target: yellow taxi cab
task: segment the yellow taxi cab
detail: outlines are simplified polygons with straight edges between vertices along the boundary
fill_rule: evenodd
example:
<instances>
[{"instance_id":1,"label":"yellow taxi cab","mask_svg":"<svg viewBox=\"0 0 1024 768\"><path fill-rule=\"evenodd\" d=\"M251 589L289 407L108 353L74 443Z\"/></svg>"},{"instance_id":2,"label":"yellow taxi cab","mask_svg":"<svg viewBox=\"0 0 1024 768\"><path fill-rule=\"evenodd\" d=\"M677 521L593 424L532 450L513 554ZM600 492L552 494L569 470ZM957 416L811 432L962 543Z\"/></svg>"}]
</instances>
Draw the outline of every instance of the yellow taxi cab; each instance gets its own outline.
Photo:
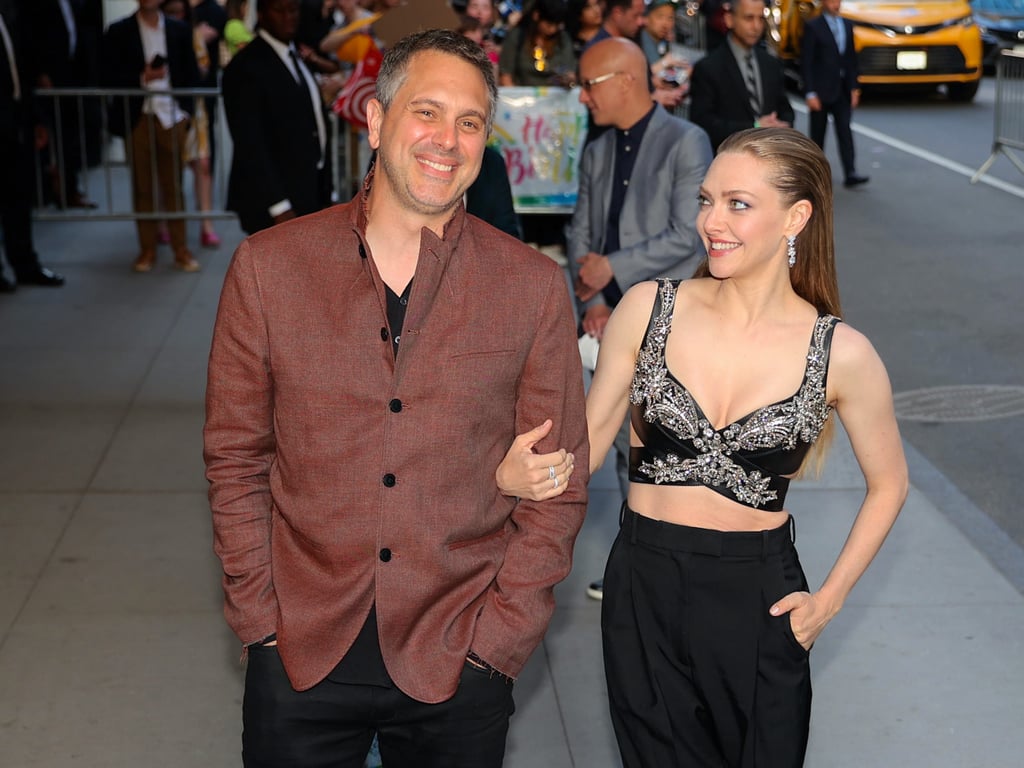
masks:
<instances>
[{"instance_id":1,"label":"yellow taxi cab","mask_svg":"<svg viewBox=\"0 0 1024 768\"><path fill-rule=\"evenodd\" d=\"M895 86L945 86L950 100L969 101L976 95L982 74L982 39L968 0L843 0L839 13L854 25L854 42L858 57L861 84L868 87ZM800 40L805 21L820 13L819 3L814 0L770 0L767 11L768 29L768 45L788 67L799 63Z\"/></svg>"}]
</instances>

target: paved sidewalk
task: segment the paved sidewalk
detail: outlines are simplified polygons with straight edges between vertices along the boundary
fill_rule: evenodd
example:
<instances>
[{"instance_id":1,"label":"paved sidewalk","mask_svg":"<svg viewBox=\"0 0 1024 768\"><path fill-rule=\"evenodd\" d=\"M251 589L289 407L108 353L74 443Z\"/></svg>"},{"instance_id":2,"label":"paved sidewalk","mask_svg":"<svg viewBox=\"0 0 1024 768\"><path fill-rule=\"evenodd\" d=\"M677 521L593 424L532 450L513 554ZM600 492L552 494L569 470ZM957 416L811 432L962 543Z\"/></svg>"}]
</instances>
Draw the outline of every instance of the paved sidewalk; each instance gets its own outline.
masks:
<instances>
[{"instance_id":1,"label":"paved sidewalk","mask_svg":"<svg viewBox=\"0 0 1024 768\"><path fill-rule=\"evenodd\" d=\"M225 246L215 253L196 251L204 270L195 276L172 271L168 249L151 275L133 275L134 229L125 223L37 224L37 245L46 263L68 276L63 290L25 288L0 299L0 698L0 768L226 768L238 765L242 673L237 644L222 620L218 565L213 554L200 446L206 357L221 280L240 233L234 224L219 223ZM1024 756L1024 596L1003 573L1024 584L1024 555L911 449L914 489L885 549L813 652L815 699L808 767L1015 768ZM558 591L558 607L550 632L518 683L507 768L612 768L619 765L607 716L600 657L599 604L584 597L585 584L599 576L615 529L618 500L612 471L595 475L590 513L577 545L574 571ZM863 491L855 463L841 435L822 479L796 485L790 494L801 556L812 585L819 584L845 537Z\"/></svg>"}]
</instances>

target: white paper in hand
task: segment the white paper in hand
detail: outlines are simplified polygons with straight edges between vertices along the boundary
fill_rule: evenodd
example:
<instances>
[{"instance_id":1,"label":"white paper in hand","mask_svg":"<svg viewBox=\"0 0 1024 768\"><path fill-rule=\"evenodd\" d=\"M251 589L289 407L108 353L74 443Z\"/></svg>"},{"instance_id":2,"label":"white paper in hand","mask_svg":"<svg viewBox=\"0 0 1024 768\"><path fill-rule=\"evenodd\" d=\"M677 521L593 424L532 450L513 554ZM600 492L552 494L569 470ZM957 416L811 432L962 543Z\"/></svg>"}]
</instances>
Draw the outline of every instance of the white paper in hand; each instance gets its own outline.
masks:
<instances>
[{"instance_id":1,"label":"white paper in hand","mask_svg":"<svg viewBox=\"0 0 1024 768\"><path fill-rule=\"evenodd\" d=\"M578 339L579 349L583 367L591 371L595 371L597 362L599 346L599 342L597 338L588 334L584 334Z\"/></svg>"}]
</instances>

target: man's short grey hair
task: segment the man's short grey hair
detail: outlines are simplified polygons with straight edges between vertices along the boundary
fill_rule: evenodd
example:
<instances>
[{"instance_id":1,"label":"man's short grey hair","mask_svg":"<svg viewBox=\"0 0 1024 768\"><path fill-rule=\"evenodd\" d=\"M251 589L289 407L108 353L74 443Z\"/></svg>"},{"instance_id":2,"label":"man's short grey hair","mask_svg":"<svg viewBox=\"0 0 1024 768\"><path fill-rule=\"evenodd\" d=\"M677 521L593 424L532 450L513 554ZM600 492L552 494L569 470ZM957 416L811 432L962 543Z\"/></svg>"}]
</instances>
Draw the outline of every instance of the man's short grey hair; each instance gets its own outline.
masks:
<instances>
[{"instance_id":1,"label":"man's short grey hair","mask_svg":"<svg viewBox=\"0 0 1024 768\"><path fill-rule=\"evenodd\" d=\"M389 109L397 92L405 80L411 60L416 54L424 52L437 52L457 57L474 66L480 71L488 90L487 130L490 134L497 103L497 84L492 64L481 46L477 43L452 30L432 29L411 34L401 39L385 53L376 82L375 95L385 112Z\"/></svg>"}]
</instances>

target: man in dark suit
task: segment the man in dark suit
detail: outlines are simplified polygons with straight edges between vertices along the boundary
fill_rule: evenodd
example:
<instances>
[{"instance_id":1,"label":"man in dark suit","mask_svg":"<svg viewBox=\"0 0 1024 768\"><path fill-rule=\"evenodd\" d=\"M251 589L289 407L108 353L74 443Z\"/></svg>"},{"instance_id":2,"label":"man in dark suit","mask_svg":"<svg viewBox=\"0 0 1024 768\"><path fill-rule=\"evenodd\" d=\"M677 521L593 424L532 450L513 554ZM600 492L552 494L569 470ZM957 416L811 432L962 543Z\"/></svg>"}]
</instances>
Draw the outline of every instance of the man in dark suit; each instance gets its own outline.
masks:
<instances>
[{"instance_id":1,"label":"man in dark suit","mask_svg":"<svg viewBox=\"0 0 1024 768\"><path fill-rule=\"evenodd\" d=\"M852 22L838 15L842 0L822 0L822 14L806 23L801 44L801 65L809 116L809 137L824 149L828 115L832 115L847 188L865 184L869 179L856 173L853 138L850 124L853 110L858 106L861 93L859 86L859 69L854 43Z\"/></svg>"},{"instance_id":2,"label":"man in dark suit","mask_svg":"<svg viewBox=\"0 0 1024 768\"><path fill-rule=\"evenodd\" d=\"M40 265L32 240L31 205L34 177L34 159L35 117L31 84L34 79L24 47L26 36L22 26L18 6L11 0L0 0L0 224L3 230L3 244L7 260L14 273L14 281L8 280L0 271L0 293L14 292L20 283L53 287L63 285L64 277Z\"/></svg>"},{"instance_id":3,"label":"man in dark suit","mask_svg":"<svg viewBox=\"0 0 1024 768\"><path fill-rule=\"evenodd\" d=\"M227 120L234 146L227 202L228 209L238 213L242 229L250 234L290 219L320 210L329 202L330 179L327 158L327 129L321 97L315 81L298 54L293 42L299 19L299 0L258 0L258 32L255 38L238 53L224 71L222 89Z\"/></svg>"},{"instance_id":4,"label":"man in dark suit","mask_svg":"<svg viewBox=\"0 0 1024 768\"><path fill-rule=\"evenodd\" d=\"M764 0L734 0L725 13L725 21L729 31L725 45L721 45L695 64L691 78L689 119L706 130L715 150L731 134L750 127L793 127L794 113L785 91L785 77L781 63L766 52L760 44L765 31Z\"/></svg>"},{"instance_id":5,"label":"man in dark suit","mask_svg":"<svg viewBox=\"0 0 1024 768\"><path fill-rule=\"evenodd\" d=\"M36 0L25 4L32 16L34 68L38 85L43 88L80 88L96 84L94 67L89 59L91 45L86 36L88 29L81 23L86 10L84 0ZM93 130L95 101L87 98L79 105L74 98L62 98L59 102L59 115L53 100L48 99L39 106L45 113L51 144L44 167L52 186L53 201L60 207L96 208L95 204L85 199L79 188L78 179L83 169L85 156L81 138L84 129Z\"/></svg>"},{"instance_id":6,"label":"man in dark suit","mask_svg":"<svg viewBox=\"0 0 1024 768\"><path fill-rule=\"evenodd\" d=\"M158 210L158 201L164 211L175 212L183 209L182 176L185 141L193 108L193 99L167 96L128 97L126 104L119 99L111 106L110 128L126 138L132 171L133 204L136 212L149 213ZM196 88L199 78L191 30L187 24L165 17L159 10L161 0L138 0L138 12L111 24L104 38L102 79L105 86L119 88L143 88L159 91L174 88ZM138 219L137 224L140 252L133 265L136 272L150 272L155 264L157 243L157 220ZM185 220L172 218L167 222L176 267L187 272L198 271L199 265L185 243Z\"/></svg>"}]
</instances>

